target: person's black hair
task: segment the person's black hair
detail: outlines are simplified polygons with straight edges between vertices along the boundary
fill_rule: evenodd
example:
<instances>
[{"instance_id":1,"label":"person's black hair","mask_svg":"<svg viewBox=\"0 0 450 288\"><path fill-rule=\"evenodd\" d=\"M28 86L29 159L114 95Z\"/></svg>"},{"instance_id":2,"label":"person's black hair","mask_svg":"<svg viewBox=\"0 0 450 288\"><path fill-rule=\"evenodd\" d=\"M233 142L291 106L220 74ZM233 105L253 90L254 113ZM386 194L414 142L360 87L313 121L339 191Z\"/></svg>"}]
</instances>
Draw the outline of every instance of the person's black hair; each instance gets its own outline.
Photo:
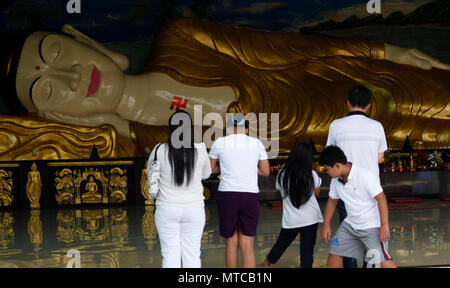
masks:
<instances>
[{"instance_id":1,"label":"person's black hair","mask_svg":"<svg viewBox=\"0 0 450 288\"><path fill-rule=\"evenodd\" d=\"M175 186L180 186L184 184L185 178L188 186L192 178L197 156L197 152L194 146L194 129L192 123L192 119L189 113L183 110L179 110L172 115L169 120L168 137L168 156L169 162L172 168L173 177L175 182ZM189 146L184 148L183 145L179 148L175 148L172 142L172 135L175 130L183 126L185 127L189 127L190 131L184 131L180 135L179 140L183 142L183 138L190 133ZM172 124L172 118L176 115L182 113L187 114L188 117L182 119L188 119L189 123L185 123L181 122L180 125Z\"/></svg>"},{"instance_id":2,"label":"person's black hair","mask_svg":"<svg viewBox=\"0 0 450 288\"><path fill-rule=\"evenodd\" d=\"M337 146L327 146L322 152L320 155L319 160L319 164L322 165L326 165L332 167L337 163L343 164L347 164L347 158L344 152Z\"/></svg>"},{"instance_id":3,"label":"person's black hair","mask_svg":"<svg viewBox=\"0 0 450 288\"><path fill-rule=\"evenodd\" d=\"M360 108L364 109L365 108L370 104L371 100L371 94L370 90L363 86L355 86L350 89L350 90L348 94L348 99L352 107L356 108Z\"/></svg>"},{"instance_id":4,"label":"person's black hair","mask_svg":"<svg viewBox=\"0 0 450 288\"><path fill-rule=\"evenodd\" d=\"M309 144L303 143L298 143L293 148L284 166L280 171L278 182L284 191L283 198L289 197L292 204L295 208L298 208L309 200L313 193L314 189L314 180L312 172L313 164L313 155L312 148Z\"/></svg>"}]
</instances>

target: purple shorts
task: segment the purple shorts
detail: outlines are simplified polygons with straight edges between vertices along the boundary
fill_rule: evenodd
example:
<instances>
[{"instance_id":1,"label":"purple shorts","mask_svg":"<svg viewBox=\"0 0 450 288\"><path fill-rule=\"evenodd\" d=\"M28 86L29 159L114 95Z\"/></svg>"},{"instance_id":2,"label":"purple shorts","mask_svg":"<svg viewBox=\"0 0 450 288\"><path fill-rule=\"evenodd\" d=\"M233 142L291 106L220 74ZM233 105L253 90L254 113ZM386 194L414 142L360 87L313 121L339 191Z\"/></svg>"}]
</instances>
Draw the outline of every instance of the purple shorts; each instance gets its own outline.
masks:
<instances>
[{"instance_id":1,"label":"purple shorts","mask_svg":"<svg viewBox=\"0 0 450 288\"><path fill-rule=\"evenodd\" d=\"M220 235L225 238L229 238L233 236L235 230L239 230L243 234L247 236L255 236L259 217L259 193L239 192L228 192L218 191L216 195L218 206Z\"/></svg>"}]
</instances>

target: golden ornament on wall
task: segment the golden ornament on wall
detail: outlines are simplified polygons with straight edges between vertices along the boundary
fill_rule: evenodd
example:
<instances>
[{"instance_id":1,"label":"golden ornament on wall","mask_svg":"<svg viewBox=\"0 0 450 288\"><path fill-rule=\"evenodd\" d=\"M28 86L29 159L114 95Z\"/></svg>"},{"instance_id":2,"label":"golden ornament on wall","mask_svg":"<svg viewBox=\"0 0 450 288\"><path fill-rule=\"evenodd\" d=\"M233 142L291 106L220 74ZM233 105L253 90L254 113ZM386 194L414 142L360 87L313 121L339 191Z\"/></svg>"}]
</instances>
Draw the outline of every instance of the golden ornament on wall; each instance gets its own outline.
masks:
<instances>
[{"instance_id":1,"label":"golden ornament on wall","mask_svg":"<svg viewBox=\"0 0 450 288\"><path fill-rule=\"evenodd\" d=\"M65 168L60 171L56 172L57 177L55 179L57 193L56 194L56 199L59 205L79 205L84 203L93 204L124 203L127 199L128 187L127 183L128 179L126 175L127 170L116 167L109 170L100 170L97 168L85 168L84 171Z\"/></svg>"},{"instance_id":2,"label":"golden ornament on wall","mask_svg":"<svg viewBox=\"0 0 450 288\"><path fill-rule=\"evenodd\" d=\"M109 187L111 203L121 203L126 201L127 193L128 191L127 186L127 182L126 169L121 169L117 167L110 170L110 174Z\"/></svg>"},{"instance_id":3,"label":"golden ornament on wall","mask_svg":"<svg viewBox=\"0 0 450 288\"><path fill-rule=\"evenodd\" d=\"M40 173L37 169L37 165L33 162L31 166L31 170L28 174L28 179L26 187L26 194L30 203L30 208L33 209L39 209L40 205L39 201L41 196L42 184L41 180Z\"/></svg>"},{"instance_id":4,"label":"golden ornament on wall","mask_svg":"<svg viewBox=\"0 0 450 288\"><path fill-rule=\"evenodd\" d=\"M13 180L12 178L13 172L11 171L0 170L0 206L9 207L12 205L13 199L14 198L12 194L13 184Z\"/></svg>"},{"instance_id":5,"label":"golden ornament on wall","mask_svg":"<svg viewBox=\"0 0 450 288\"><path fill-rule=\"evenodd\" d=\"M74 177L72 170L68 169L69 168L65 168L60 171L56 173L57 177L55 177L55 181L57 193L55 195L57 203L60 205L74 205L74 196L75 192Z\"/></svg>"}]
</instances>

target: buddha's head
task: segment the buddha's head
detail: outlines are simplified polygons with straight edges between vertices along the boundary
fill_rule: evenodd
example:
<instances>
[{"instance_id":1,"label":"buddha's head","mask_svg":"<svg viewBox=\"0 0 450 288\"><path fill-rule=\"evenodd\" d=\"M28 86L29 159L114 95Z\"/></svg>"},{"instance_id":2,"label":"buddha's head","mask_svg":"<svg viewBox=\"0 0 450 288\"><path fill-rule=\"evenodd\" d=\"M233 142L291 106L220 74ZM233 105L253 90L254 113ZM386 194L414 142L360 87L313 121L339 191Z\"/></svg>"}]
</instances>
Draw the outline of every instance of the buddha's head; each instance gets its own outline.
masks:
<instances>
[{"instance_id":1,"label":"buddha's head","mask_svg":"<svg viewBox=\"0 0 450 288\"><path fill-rule=\"evenodd\" d=\"M6 103L12 104L15 113L23 110L31 112L55 112L76 115L84 115L109 112L113 111L120 101L124 85L124 71L128 66L128 59L123 55L107 50L104 46L83 34L70 26L65 25L62 33L38 31L27 36L24 41L5 55L2 66L4 84L10 86L9 93L2 93Z\"/></svg>"}]
</instances>

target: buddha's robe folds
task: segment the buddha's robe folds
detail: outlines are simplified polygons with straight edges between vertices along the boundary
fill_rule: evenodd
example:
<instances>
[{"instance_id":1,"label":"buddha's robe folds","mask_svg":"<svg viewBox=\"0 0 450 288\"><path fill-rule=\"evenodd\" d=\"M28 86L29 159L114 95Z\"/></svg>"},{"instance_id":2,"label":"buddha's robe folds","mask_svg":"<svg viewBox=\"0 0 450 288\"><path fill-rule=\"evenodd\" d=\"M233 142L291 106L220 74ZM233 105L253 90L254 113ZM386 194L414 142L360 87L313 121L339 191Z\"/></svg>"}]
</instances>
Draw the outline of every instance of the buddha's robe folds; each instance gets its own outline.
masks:
<instances>
[{"instance_id":1,"label":"buddha's robe folds","mask_svg":"<svg viewBox=\"0 0 450 288\"><path fill-rule=\"evenodd\" d=\"M320 147L325 144L330 123L335 119L343 117L347 114L347 93L352 86L360 84L369 88L374 93L369 116L383 123L390 150L400 148L408 135L411 143L423 142L423 147L448 146L450 135L450 108L449 104L450 82L450 72L438 69L424 70L407 65L401 65L385 60L384 43L370 40L359 40L339 39L306 35L293 32L268 32L236 27L195 19L180 19L165 25L153 43L151 54L144 72L162 72L185 84L206 87L227 85L233 88L237 96L237 100L228 107L229 112L279 113L280 121L279 128L280 150L289 150L295 142L312 140ZM133 124L139 142L146 138L144 146L152 147L158 142L166 140L167 134L155 127ZM148 133L153 136L138 135Z\"/></svg>"},{"instance_id":2,"label":"buddha's robe folds","mask_svg":"<svg viewBox=\"0 0 450 288\"><path fill-rule=\"evenodd\" d=\"M90 127L67 124L44 119L31 114L26 117L6 115L0 115L0 161L37 160L74 159L86 159L90 156L95 145L101 158L106 158L129 157L134 155L134 147L125 141L121 141L114 127L110 125L104 125L97 127Z\"/></svg>"}]
</instances>

